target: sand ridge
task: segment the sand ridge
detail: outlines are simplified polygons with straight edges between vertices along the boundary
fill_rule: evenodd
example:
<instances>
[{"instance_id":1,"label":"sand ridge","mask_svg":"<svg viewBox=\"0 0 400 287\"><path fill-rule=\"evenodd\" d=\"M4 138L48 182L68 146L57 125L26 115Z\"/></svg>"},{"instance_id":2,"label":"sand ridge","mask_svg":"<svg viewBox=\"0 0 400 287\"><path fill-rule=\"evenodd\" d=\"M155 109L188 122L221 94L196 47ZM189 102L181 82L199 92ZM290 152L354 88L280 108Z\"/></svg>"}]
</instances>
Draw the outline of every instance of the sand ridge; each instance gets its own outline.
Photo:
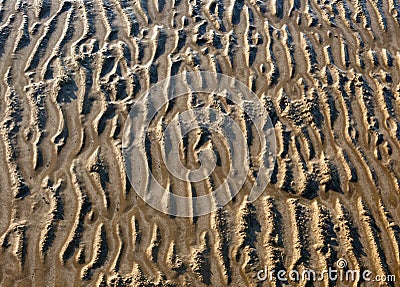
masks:
<instances>
[{"instance_id":1,"label":"sand ridge","mask_svg":"<svg viewBox=\"0 0 400 287\"><path fill-rule=\"evenodd\" d=\"M271 268L303 270L309 268L324 270L344 257L351 269L367 269L378 275L393 274L400 280L400 220L398 195L400 191L400 61L399 46L400 6L398 0L313 1L193 0L126 1L122 0L57 1L1 0L0 5L0 151L0 194L2 205L0 210L1 286L270 286L257 279L257 272L266 265ZM257 95L269 114L277 137L277 159L270 183L261 197L253 203L247 200L254 179L250 173L242 189L230 204L209 215L189 218L170 217L153 209L137 196L126 177L121 142L123 126L133 103L155 83L185 71L209 71L229 75L244 83ZM160 159L161 148L157 140L149 141L147 153L149 165L161 183L170 186L171 191L191 196L209 192L223 180L226 150L208 135L198 131L184 140L181 156L189 169L198 167L198 152L207 144L221 153L221 168L205 181L197 184L185 184L170 177ZM227 108L227 102L214 103L215 98L192 95L170 104L160 117L168 122L181 109L195 106ZM313 286L348 286L347 282L323 280ZM251 128L242 120L241 126L250 139ZM384 286L398 286L392 282L380 282ZM360 281L353 286L372 286ZM280 281L270 285L282 286Z\"/></svg>"}]
</instances>

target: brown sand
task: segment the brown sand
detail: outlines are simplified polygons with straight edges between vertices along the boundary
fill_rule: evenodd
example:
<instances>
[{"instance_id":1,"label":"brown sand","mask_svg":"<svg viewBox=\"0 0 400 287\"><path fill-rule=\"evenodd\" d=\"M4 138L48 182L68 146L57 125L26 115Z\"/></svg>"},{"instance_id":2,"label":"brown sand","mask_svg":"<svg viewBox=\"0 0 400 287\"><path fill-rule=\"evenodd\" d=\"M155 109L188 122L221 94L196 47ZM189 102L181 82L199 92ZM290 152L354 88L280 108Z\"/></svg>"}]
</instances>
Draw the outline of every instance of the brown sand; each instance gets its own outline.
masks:
<instances>
[{"instance_id":1,"label":"brown sand","mask_svg":"<svg viewBox=\"0 0 400 287\"><path fill-rule=\"evenodd\" d=\"M351 270L371 270L374 274L394 274L400 281L400 155L400 41L400 8L398 0L368 1L292 1L195 0L155 1L99 0L88 1L2 0L0 4L0 120L1 124L0 207L0 286L282 286L278 283L259 282L255 274L263 268L324 270L342 258L346 259ZM154 210L135 194L126 178L121 149L122 128L132 103L155 82L181 72L198 70L218 72L233 76L250 87L264 103L275 126L278 149L277 163L271 181L263 195L254 204L246 201L252 180L251 176L235 200L215 213L197 218L173 218ZM162 165L158 166L160 148L157 141L152 141L152 170L164 184L172 182L176 191L190 196L193 187L171 180ZM186 165L194 169L197 165L198 134L190 136L186 151ZM196 186L198 193L208 193L213 185L219 185L226 171L223 164L213 178ZM324 281L313 286L378 286L382 283ZM388 281L382 286L400 286ZM167 119L179 110L173 109ZM224 160L224 149L219 147Z\"/></svg>"}]
</instances>

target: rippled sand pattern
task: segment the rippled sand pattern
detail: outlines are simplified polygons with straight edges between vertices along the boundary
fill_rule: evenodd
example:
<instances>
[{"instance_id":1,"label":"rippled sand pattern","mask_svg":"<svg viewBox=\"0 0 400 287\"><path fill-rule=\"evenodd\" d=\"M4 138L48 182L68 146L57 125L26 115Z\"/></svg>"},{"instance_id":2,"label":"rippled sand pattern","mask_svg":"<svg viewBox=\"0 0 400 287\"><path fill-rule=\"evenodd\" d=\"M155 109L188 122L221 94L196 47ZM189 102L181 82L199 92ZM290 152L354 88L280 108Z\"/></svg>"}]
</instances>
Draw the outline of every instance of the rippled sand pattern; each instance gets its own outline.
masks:
<instances>
[{"instance_id":1,"label":"rippled sand pattern","mask_svg":"<svg viewBox=\"0 0 400 287\"><path fill-rule=\"evenodd\" d=\"M325 269L344 257L352 270L370 270L375 274L395 274L400 281L400 121L400 0L309 1L303 0L222 0L210 1L192 0L158 1L96 0L90 1L0 0L0 155L1 159L0 172L0 286L282 286L279 282L268 284L257 279L257 271L265 267L290 270ZM173 218L151 208L136 195L126 177L121 150L122 129L130 108L136 99L156 82L181 72L200 70L218 72L233 76L247 85L259 96L269 113L276 130L278 155L271 182L262 196L252 204L246 200L252 181L251 176L234 201L210 215L191 218ZM194 188L175 184L176 192L188 196L204 192L219 184L226 172L223 167L214 177ZM210 142L210 137L197 135L186 141L187 166L196 168L197 150ZM153 172L166 184L170 181L161 164L156 137L149 150ZM346 283L325 280L309 286L351 286ZM380 286L359 281L353 286ZM388 281L382 286L400 286Z\"/></svg>"}]
</instances>

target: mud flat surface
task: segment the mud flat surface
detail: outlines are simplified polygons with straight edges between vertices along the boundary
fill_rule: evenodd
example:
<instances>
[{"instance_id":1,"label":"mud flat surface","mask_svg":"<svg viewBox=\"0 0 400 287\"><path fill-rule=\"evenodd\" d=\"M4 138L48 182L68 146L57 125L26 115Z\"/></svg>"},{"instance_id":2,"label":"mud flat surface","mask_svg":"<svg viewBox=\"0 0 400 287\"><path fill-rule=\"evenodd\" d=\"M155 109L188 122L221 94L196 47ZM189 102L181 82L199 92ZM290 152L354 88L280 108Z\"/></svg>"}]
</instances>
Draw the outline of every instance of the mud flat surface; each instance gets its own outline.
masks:
<instances>
[{"instance_id":1,"label":"mud flat surface","mask_svg":"<svg viewBox=\"0 0 400 287\"><path fill-rule=\"evenodd\" d=\"M399 286L397 282L347 282L333 281L289 283L259 281L256 273L266 266L280 270L326 270L342 258L346 259L349 270L369 270L375 275L393 274L400 281L400 72L400 5L398 0L313 1L181 0L137 1L98 0L92 1L0 0L0 205L0 286ZM122 130L132 104L141 94L158 81L185 71L201 71L227 73L246 84L261 100L270 114L277 136L277 160L270 183L261 197L251 204L247 198L253 179L251 175L234 201L210 215L188 218L174 218L154 210L135 194L126 176L121 149ZM181 185L173 181L160 163L160 150L156 137L150 142L149 163L160 181L186 196L209 192L223 180L224 162L215 176L195 186ZM188 137L183 153L187 167L196 168L198 152L203 146L212 144L210 137L199 134ZM213 99L199 97L202 107L215 105ZM178 109L166 110L165 118L172 117Z\"/></svg>"}]
</instances>

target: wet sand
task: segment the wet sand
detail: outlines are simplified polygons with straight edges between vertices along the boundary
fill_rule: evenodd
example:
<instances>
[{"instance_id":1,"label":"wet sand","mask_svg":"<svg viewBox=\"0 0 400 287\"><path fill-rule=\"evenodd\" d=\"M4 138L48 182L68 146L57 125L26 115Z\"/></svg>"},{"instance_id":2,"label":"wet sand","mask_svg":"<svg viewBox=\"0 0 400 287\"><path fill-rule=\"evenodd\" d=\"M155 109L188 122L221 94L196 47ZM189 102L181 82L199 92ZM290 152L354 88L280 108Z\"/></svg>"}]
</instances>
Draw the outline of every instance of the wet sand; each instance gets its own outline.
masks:
<instances>
[{"instance_id":1,"label":"wet sand","mask_svg":"<svg viewBox=\"0 0 400 287\"><path fill-rule=\"evenodd\" d=\"M400 121L400 8L398 0L368 1L246 1L242 0L222 1L158 1L97 0L93 1L1 0L0 5L0 199L1 286L285 286L278 282L259 282L257 272L266 266L280 270L325 270L344 257L350 270L371 270L374 275L394 274L400 281ZM251 172L242 189L232 202L209 215L187 218L170 217L149 207L133 190L127 178L121 148L122 131L131 106L150 87L162 79L187 71L209 71L229 75L244 83L261 99L273 123L277 139L277 159L270 183L260 198L253 203L247 200L254 178ZM207 180L194 184L185 184L172 178L160 161L161 143L157 135L153 137L147 152L152 171L163 185L171 187L171 192L188 196L209 193L223 181L229 156L220 141L199 132L190 135L181 148L182 159L188 168L198 168L198 155L203 146L212 146L221 154L221 167ZM182 109L193 107L189 96L161 115L168 122ZM350 286L347 282L325 280L312 286ZM352 286L399 286L392 282L372 283L359 281ZM213 100L198 95L203 107L213 107ZM245 134L250 135L249 127L242 123ZM289 286L306 286L306 282L293 283Z\"/></svg>"}]
</instances>

